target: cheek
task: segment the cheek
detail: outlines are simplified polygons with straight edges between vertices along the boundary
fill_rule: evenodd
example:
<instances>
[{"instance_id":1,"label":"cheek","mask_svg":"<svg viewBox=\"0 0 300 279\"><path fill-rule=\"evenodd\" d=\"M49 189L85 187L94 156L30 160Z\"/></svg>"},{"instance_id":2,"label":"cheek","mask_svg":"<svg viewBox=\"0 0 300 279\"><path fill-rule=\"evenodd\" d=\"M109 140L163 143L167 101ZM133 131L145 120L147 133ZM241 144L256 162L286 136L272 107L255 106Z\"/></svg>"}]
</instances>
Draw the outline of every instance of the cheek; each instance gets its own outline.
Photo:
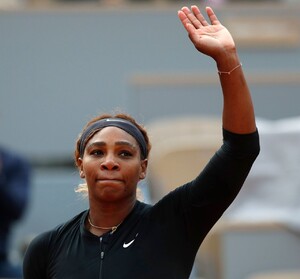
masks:
<instances>
[{"instance_id":1,"label":"cheek","mask_svg":"<svg viewBox=\"0 0 300 279\"><path fill-rule=\"evenodd\" d=\"M129 177L131 181L136 183L140 180L141 176L141 169L135 169L135 171L133 167L132 169L128 174L128 179Z\"/></svg>"},{"instance_id":2,"label":"cheek","mask_svg":"<svg viewBox=\"0 0 300 279\"><path fill-rule=\"evenodd\" d=\"M97 165L98 164L93 163L88 161L83 164L83 172L85 176L85 178L92 176L96 173Z\"/></svg>"}]
</instances>

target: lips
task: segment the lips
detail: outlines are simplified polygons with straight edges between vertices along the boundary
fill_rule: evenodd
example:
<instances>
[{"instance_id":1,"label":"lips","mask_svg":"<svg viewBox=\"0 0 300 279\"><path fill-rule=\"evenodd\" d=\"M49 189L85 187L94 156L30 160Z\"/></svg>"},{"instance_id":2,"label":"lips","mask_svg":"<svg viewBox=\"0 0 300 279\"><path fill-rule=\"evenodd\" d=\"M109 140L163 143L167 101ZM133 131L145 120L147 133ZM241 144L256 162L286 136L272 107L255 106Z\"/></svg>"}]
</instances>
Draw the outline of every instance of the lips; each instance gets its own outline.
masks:
<instances>
[{"instance_id":1,"label":"lips","mask_svg":"<svg viewBox=\"0 0 300 279\"><path fill-rule=\"evenodd\" d=\"M97 179L97 181L104 182L122 182L122 180L121 179L113 178L101 178Z\"/></svg>"}]
</instances>

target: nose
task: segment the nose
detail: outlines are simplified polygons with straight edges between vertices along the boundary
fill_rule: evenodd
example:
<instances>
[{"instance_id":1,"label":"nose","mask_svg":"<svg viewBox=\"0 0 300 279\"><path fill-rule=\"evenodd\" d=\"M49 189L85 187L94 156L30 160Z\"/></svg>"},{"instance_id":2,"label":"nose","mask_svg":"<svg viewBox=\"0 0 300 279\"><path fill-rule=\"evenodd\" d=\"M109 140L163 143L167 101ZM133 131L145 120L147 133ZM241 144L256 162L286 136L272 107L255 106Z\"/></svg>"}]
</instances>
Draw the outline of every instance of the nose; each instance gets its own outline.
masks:
<instances>
[{"instance_id":1,"label":"nose","mask_svg":"<svg viewBox=\"0 0 300 279\"><path fill-rule=\"evenodd\" d=\"M104 170L118 170L119 168L119 164L116 159L112 156L109 155L104 158L104 159L101 163L101 169Z\"/></svg>"}]
</instances>

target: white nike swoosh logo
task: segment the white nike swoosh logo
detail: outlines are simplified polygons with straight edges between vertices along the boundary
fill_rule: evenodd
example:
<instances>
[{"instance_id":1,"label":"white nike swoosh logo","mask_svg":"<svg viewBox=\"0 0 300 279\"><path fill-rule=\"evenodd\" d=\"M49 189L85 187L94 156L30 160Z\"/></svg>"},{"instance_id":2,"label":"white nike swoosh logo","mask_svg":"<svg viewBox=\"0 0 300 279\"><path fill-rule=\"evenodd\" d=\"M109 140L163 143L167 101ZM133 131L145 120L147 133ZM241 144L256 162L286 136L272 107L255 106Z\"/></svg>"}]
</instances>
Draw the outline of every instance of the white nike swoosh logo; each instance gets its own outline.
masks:
<instances>
[{"instance_id":1,"label":"white nike swoosh logo","mask_svg":"<svg viewBox=\"0 0 300 279\"><path fill-rule=\"evenodd\" d=\"M123 248L128 248L135 240L139 234L140 233L137 233L134 238L135 239L133 239L129 242L128 243L124 242L123 244Z\"/></svg>"},{"instance_id":2,"label":"white nike swoosh logo","mask_svg":"<svg viewBox=\"0 0 300 279\"><path fill-rule=\"evenodd\" d=\"M136 240L134 239L129 242L127 243L124 242L123 244L123 248L127 248Z\"/></svg>"}]
</instances>

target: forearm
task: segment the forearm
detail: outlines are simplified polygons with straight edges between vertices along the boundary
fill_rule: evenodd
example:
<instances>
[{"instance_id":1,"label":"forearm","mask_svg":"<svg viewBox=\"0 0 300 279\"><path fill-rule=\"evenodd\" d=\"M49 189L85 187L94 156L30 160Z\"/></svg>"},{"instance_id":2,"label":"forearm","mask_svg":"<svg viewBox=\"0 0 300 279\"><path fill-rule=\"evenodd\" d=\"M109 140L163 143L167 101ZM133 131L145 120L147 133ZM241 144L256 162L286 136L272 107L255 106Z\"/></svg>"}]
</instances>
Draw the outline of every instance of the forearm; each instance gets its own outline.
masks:
<instances>
[{"instance_id":1,"label":"forearm","mask_svg":"<svg viewBox=\"0 0 300 279\"><path fill-rule=\"evenodd\" d=\"M244 75L242 66L238 67L241 63L237 53L234 51L228 55L227 53L217 60L217 66L223 94L223 127L229 131L240 134L252 133L256 130L255 117L251 95Z\"/></svg>"},{"instance_id":2,"label":"forearm","mask_svg":"<svg viewBox=\"0 0 300 279\"><path fill-rule=\"evenodd\" d=\"M256 130L254 111L250 94L243 72L237 52L234 40L229 32L220 22L214 12L210 7L206 7L206 12L209 18L210 22L206 21L205 17L200 11L198 7L193 5L190 9L184 6L178 13L179 18L188 33L190 39L197 50L203 54L208 55L216 61L218 70L220 74L221 85L224 97L223 122L223 127L232 132L242 134L250 133Z\"/></svg>"}]
</instances>

